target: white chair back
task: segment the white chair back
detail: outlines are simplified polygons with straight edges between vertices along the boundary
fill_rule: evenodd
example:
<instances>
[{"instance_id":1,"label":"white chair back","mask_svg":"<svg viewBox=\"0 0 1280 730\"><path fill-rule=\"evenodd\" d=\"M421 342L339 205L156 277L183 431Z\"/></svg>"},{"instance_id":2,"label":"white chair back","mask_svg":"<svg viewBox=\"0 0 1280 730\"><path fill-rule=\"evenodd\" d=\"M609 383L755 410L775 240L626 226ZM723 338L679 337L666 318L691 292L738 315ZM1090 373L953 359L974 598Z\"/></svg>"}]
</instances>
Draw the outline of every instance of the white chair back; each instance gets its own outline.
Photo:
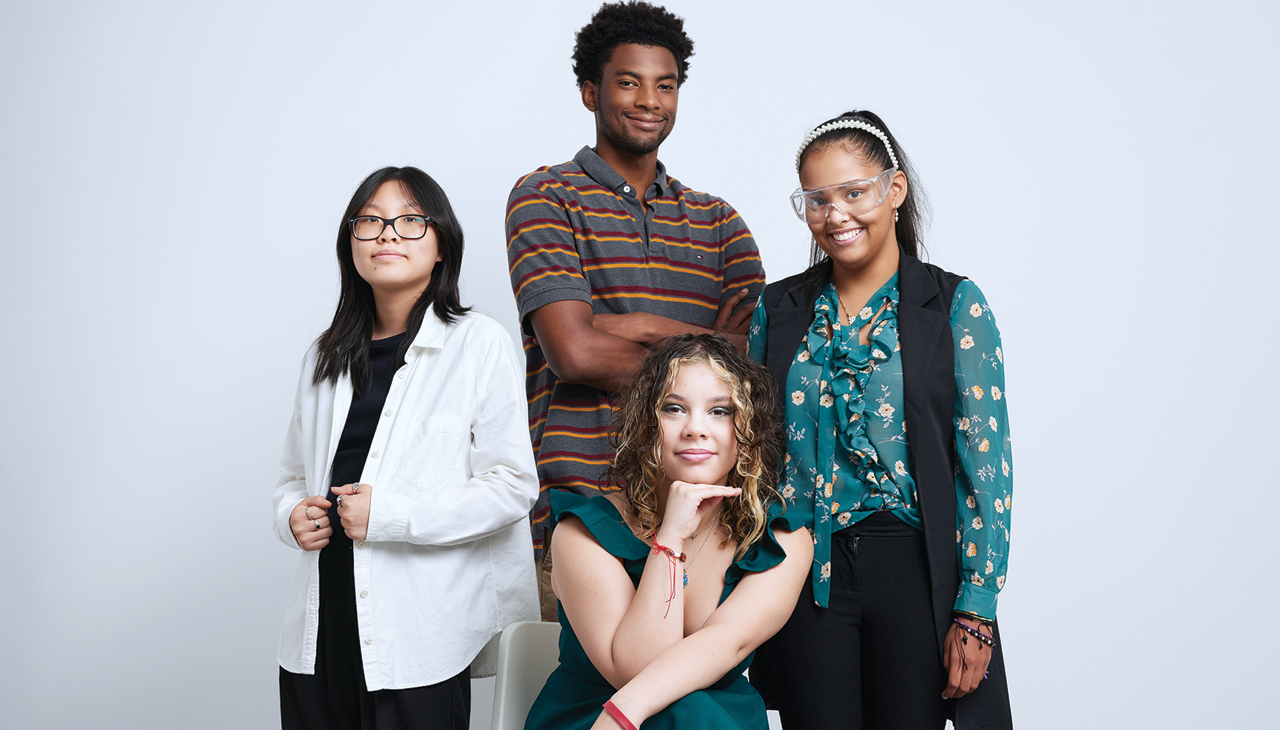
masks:
<instances>
[{"instance_id":1,"label":"white chair back","mask_svg":"<svg viewBox=\"0 0 1280 730\"><path fill-rule=\"evenodd\" d=\"M507 627L502 634L499 643L491 730L523 730L527 713L550 675L559 664L558 642L560 633L560 624L544 622L518 622Z\"/></svg>"}]
</instances>

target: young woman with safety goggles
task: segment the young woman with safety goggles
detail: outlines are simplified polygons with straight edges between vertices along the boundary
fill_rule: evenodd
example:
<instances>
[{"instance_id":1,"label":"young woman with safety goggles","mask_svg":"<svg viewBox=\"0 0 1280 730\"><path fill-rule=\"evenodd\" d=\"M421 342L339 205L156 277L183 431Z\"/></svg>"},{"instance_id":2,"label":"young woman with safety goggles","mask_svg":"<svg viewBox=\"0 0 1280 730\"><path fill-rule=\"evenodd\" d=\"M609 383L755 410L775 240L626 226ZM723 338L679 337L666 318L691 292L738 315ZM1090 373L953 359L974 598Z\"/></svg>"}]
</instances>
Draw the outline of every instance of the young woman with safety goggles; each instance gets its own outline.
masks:
<instances>
[{"instance_id":1,"label":"young woman with safety goggles","mask_svg":"<svg viewBox=\"0 0 1280 730\"><path fill-rule=\"evenodd\" d=\"M884 122L869 111L850 112L818 126L802 143L796 161L801 186L792 197L793 208L814 237L810 269L765 288L750 330L750 354L772 370L788 437L786 462L778 483L789 524L812 531L816 550L811 574L789 621L758 653L750 676L788 728L939 728L951 717L958 727L1012 727L996 619L997 595L1005 580L1011 505L1011 458L1000 336L988 304L974 283L919 260L922 207L909 163Z\"/></svg>"}]
</instances>

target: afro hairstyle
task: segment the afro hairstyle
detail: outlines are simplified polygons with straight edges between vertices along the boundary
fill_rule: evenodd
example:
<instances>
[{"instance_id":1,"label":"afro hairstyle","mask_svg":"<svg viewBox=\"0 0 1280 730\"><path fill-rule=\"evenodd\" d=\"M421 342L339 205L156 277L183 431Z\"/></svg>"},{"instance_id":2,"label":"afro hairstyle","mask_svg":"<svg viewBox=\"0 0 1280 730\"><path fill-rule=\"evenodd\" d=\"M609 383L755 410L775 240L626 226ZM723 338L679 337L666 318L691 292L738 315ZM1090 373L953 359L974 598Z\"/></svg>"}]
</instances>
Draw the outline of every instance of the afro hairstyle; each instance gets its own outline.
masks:
<instances>
[{"instance_id":1,"label":"afro hairstyle","mask_svg":"<svg viewBox=\"0 0 1280 730\"><path fill-rule=\"evenodd\" d=\"M590 22L578 32L573 55L574 69L579 89L588 81L598 84L603 80L603 70L617 45L634 44L652 47L664 47L671 51L679 67L677 87L687 80L688 58L694 54L693 42L684 32L682 19L663 8L638 0L626 2L606 3L595 13Z\"/></svg>"}]
</instances>

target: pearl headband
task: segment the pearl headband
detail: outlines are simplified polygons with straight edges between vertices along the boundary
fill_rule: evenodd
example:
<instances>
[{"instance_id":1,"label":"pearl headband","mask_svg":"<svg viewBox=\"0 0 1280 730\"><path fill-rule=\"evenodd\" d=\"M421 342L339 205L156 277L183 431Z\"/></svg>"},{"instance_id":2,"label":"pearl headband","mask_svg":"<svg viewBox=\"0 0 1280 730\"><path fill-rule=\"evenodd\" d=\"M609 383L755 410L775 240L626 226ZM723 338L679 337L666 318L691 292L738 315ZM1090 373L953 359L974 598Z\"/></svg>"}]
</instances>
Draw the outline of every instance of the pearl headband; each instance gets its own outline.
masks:
<instances>
[{"instance_id":1,"label":"pearl headband","mask_svg":"<svg viewBox=\"0 0 1280 730\"><path fill-rule=\"evenodd\" d=\"M844 128L861 130L869 133L880 139L885 146L893 167L898 169L898 162L887 137L882 131L867 122L847 118L833 121L816 128L805 138L796 154L795 162L797 173L799 173L801 156L805 150L811 143L824 134L831 131Z\"/></svg>"}]
</instances>

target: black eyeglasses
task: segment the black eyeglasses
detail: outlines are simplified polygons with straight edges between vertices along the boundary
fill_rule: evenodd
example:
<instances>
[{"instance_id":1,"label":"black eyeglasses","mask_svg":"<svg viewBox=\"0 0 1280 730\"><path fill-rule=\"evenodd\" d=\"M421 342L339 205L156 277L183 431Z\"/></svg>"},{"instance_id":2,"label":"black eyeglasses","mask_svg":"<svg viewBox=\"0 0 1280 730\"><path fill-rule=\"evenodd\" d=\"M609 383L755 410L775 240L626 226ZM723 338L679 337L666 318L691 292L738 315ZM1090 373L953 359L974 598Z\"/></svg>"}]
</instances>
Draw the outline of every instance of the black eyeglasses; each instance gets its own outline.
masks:
<instances>
[{"instance_id":1,"label":"black eyeglasses","mask_svg":"<svg viewBox=\"0 0 1280 730\"><path fill-rule=\"evenodd\" d=\"M388 219L375 216L358 216L350 219L349 223L353 236L358 240L372 240L381 236L388 224L399 237L411 240L423 238L427 230L432 218L418 214L410 214Z\"/></svg>"}]
</instances>

